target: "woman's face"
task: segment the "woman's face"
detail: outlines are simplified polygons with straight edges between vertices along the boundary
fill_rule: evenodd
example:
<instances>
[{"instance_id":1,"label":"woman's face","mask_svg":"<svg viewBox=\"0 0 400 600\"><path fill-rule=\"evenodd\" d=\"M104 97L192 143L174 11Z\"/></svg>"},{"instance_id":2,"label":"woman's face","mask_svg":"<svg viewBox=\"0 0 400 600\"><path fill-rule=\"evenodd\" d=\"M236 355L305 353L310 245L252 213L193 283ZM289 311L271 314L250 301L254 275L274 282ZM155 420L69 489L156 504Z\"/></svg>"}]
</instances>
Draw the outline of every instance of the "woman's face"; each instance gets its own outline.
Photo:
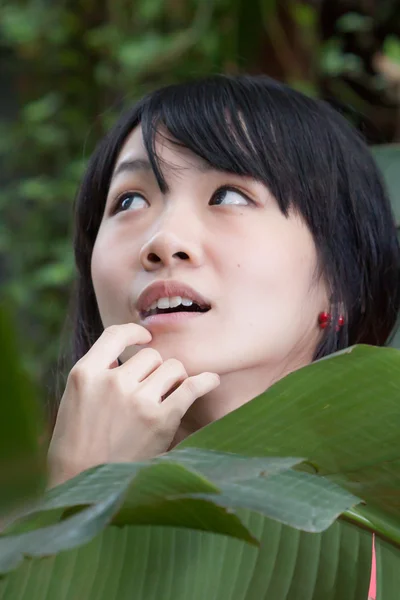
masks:
<instances>
[{"instance_id":1,"label":"woman's face","mask_svg":"<svg viewBox=\"0 0 400 600\"><path fill-rule=\"evenodd\" d=\"M221 375L252 369L284 374L310 361L319 338L318 313L328 308L326 289L322 281L316 278L316 251L311 234L298 216L292 214L287 218L281 212L274 198L264 185L250 178L214 171L187 149L175 146L158 136L157 150L169 189L165 195L159 190L143 145L141 128L137 127L128 137L116 162L103 217L94 248L91 266L94 287L103 326L131 322L140 323L150 330L153 337L150 346L158 350L164 359L174 357L182 361L189 375L211 370ZM155 282L172 280L190 286L211 304L210 311L185 318L143 321L136 305L143 290ZM119 357L124 362L142 347L128 347Z\"/></svg>"}]
</instances>

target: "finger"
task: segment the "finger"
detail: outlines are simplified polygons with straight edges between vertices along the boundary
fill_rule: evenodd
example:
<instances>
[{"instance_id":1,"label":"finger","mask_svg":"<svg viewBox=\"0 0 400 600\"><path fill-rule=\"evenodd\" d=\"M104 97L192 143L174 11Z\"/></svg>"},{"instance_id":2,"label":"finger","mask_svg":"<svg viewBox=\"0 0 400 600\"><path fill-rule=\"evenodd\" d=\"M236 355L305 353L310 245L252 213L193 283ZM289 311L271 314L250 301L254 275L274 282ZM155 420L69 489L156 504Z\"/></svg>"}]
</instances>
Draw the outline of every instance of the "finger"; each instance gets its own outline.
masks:
<instances>
[{"instance_id":1,"label":"finger","mask_svg":"<svg viewBox=\"0 0 400 600\"><path fill-rule=\"evenodd\" d=\"M184 415L196 399L208 393L220 385L220 378L218 374L206 372L199 375L189 377L172 393L168 397L162 404L166 411L171 405L177 405L180 407L182 416Z\"/></svg>"},{"instance_id":2,"label":"finger","mask_svg":"<svg viewBox=\"0 0 400 600\"><path fill-rule=\"evenodd\" d=\"M169 392L173 386L182 382L188 377L187 373L182 363L175 359L168 359L141 383L141 390L143 394L149 397L154 398L161 403L161 398Z\"/></svg>"},{"instance_id":3,"label":"finger","mask_svg":"<svg viewBox=\"0 0 400 600\"><path fill-rule=\"evenodd\" d=\"M163 364L163 360L159 352L152 348L146 348L141 350L135 355L129 359L120 367L120 371L123 376L129 377L130 382L133 379L140 383L145 379L159 367Z\"/></svg>"},{"instance_id":4,"label":"finger","mask_svg":"<svg viewBox=\"0 0 400 600\"><path fill-rule=\"evenodd\" d=\"M141 326L133 323L126 323L107 327L86 354L80 361L94 370L101 370L109 367L126 348L133 345L141 345L149 343L152 339L152 335L148 330Z\"/></svg>"}]
</instances>

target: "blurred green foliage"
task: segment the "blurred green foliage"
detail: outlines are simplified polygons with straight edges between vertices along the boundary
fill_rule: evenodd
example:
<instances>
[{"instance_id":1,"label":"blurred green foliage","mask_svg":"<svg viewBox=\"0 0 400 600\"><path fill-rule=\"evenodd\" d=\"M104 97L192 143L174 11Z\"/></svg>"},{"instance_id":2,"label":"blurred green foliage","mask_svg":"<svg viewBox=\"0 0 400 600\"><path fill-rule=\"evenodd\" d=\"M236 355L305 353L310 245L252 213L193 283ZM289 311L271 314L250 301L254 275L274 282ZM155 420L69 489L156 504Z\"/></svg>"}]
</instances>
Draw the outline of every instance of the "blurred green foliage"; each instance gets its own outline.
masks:
<instances>
[{"instance_id":1,"label":"blurred green foliage","mask_svg":"<svg viewBox=\"0 0 400 600\"><path fill-rule=\"evenodd\" d=\"M164 84L214 73L263 72L285 80L306 93L325 96L328 83L341 84L338 92L347 103L350 97L343 89L351 92L356 108L365 107L365 97L354 89L346 78L364 76L366 72L365 56L348 47L348 36L373 35L378 14L366 15L355 10L347 14L335 13L335 28L331 32L324 24L324 12L329 2L322 2L322 9L312 2L265 0L134 0L84 0L53 3L48 0L4 0L0 5L0 53L12 80L1 80L2 88L15 95L17 106L8 106L17 118L0 120L0 282L3 294L16 310L20 332L23 337L25 366L44 391L44 397L52 403L58 400L54 386L59 353L68 347L69 324L66 318L74 270L71 239L73 199L87 160L95 145L123 108L147 92ZM378 49L399 64L400 42L395 30L388 29ZM383 95L392 83L375 74ZM336 88L328 87L334 96Z\"/></svg>"},{"instance_id":2,"label":"blurred green foliage","mask_svg":"<svg viewBox=\"0 0 400 600\"><path fill-rule=\"evenodd\" d=\"M21 367L19 357L19 345L15 337L13 311L0 304L0 343L2 348L7 348L7 352L3 352L0 364L0 387L4 401L2 408L2 418L0 422L0 530L2 530L3 518L33 499L42 495L45 487L46 475L45 436L43 436L43 411L39 404L33 387L27 375Z\"/></svg>"}]
</instances>

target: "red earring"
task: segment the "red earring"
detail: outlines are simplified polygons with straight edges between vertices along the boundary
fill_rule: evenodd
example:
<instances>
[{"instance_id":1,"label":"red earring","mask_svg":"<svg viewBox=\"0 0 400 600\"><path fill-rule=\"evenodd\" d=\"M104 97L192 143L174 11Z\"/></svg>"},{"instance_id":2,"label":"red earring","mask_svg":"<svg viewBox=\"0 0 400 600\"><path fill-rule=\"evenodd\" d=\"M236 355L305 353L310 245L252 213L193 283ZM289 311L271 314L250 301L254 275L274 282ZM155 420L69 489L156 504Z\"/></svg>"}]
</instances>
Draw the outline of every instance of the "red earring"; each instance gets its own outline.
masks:
<instances>
[{"instance_id":1,"label":"red earring","mask_svg":"<svg viewBox=\"0 0 400 600\"><path fill-rule=\"evenodd\" d=\"M331 325L331 317L330 313L326 312L321 312L318 317L318 321L320 329L324 329L327 327ZM338 322L336 327L336 331L339 331L341 327L343 327L345 320L344 318L341 314L338 318Z\"/></svg>"},{"instance_id":2,"label":"red earring","mask_svg":"<svg viewBox=\"0 0 400 600\"><path fill-rule=\"evenodd\" d=\"M338 322L338 327L340 328L344 325L345 321L344 317L341 315L340 317L339 315Z\"/></svg>"},{"instance_id":3,"label":"red earring","mask_svg":"<svg viewBox=\"0 0 400 600\"><path fill-rule=\"evenodd\" d=\"M330 323L331 319L331 315L329 313L325 312L321 312L318 317L319 326L321 329L325 329Z\"/></svg>"}]
</instances>

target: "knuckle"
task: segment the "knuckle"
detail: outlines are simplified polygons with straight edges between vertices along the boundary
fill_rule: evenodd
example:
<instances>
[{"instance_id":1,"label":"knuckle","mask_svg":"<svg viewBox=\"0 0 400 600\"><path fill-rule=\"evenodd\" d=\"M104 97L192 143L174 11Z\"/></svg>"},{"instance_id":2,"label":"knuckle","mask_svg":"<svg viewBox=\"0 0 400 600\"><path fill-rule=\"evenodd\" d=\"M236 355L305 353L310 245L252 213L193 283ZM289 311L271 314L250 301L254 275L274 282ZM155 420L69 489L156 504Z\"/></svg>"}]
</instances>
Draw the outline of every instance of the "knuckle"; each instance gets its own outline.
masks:
<instances>
[{"instance_id":1,"label":"knuckle","mask_svg":"<svg viewBox=\"0 0 400 600\"><path fill-rule=\"evenodd\" d=\"M93 394L95 381L84 362L77 362L71 370L68 375L65 389L67 393L72 393L76 401L81 402L88 397L90 398Z\"/></svg>"},{"instance_id":2,"label":"knuckle","mask_svg":"<svg viewBox=\"0 0 400 600\"><path fill-rule=\"evenodd\" d=\"M191 378L187 378L182 384L182 386L185 392L191 396L195 396L198 392L198 390L195 381Z\"/></svg>"},{"instance_id":3,"label":"knuckle","mask_svg":"<svg viewBox=\"0 0 400 600\"><path fill-rule=\"evenodd\" d=\"M139 352L146 358L150 359L155 362L161 365L163 362L163 360L160 353L156 350L152 348L145 348Z\"/></svg>"},{"instance_id":4,"label":"knuckle","mask_svg":"<svg viewBox=\"0 0 400 600\"><path fill-rule=\"evenodd\" d=\"M84 363L79 360L72 368L68 376L68 381L76 387L80 387L87 379L87 372L85 368Z\"/></svg>"},{"instance_id":5,"label":"knuckle","mask_svg":"<svg viewBox=\"0 0 400 600\"><path fill-rule=\"evenodd\" d=\"M159 410L156 410L160 407L152 405L147 401L141 399L136 402L136 407L137 417L139 418L143 425L151 429L159 429L161 424L161 415Z\"/></svg>"},{"instance_id":6,"label":"knuckle","mask_svg":"<svg viewBox=\"0 0 400 600\"><path fill-rule=\"evenodd\" d=\"M188 376L185 368L182 362L177 359L173 358L167 360L164 364L166 364L169 370L173 370L174 374L181 376L183 378L187 378Z\"/></svg>"},{"instance_id":7,"label":"knuckle","mask_svg":"<svg viewBox=\"0 0 400 600\"><path fill-rule=\"evenodd\" d=\"M112 398L117 399L124 395L125 391L120 378L117 376L108 376L107 379L107 392L110 393ZM114 373L111 374L114 375Z\"/></svg>"},{"instance_id":8,"label":"knuckle","mask_svg":"<svg viewBox=\"0 0 400 600\"><path fill-rule=\"evenodd\" d=\"M154 431L155 430L160 430L161 428L162 422L158 413L155 409L150 410L152 411L148 411L145 417L145 422L146 426Z\"/></svg>"}]
</instances>

